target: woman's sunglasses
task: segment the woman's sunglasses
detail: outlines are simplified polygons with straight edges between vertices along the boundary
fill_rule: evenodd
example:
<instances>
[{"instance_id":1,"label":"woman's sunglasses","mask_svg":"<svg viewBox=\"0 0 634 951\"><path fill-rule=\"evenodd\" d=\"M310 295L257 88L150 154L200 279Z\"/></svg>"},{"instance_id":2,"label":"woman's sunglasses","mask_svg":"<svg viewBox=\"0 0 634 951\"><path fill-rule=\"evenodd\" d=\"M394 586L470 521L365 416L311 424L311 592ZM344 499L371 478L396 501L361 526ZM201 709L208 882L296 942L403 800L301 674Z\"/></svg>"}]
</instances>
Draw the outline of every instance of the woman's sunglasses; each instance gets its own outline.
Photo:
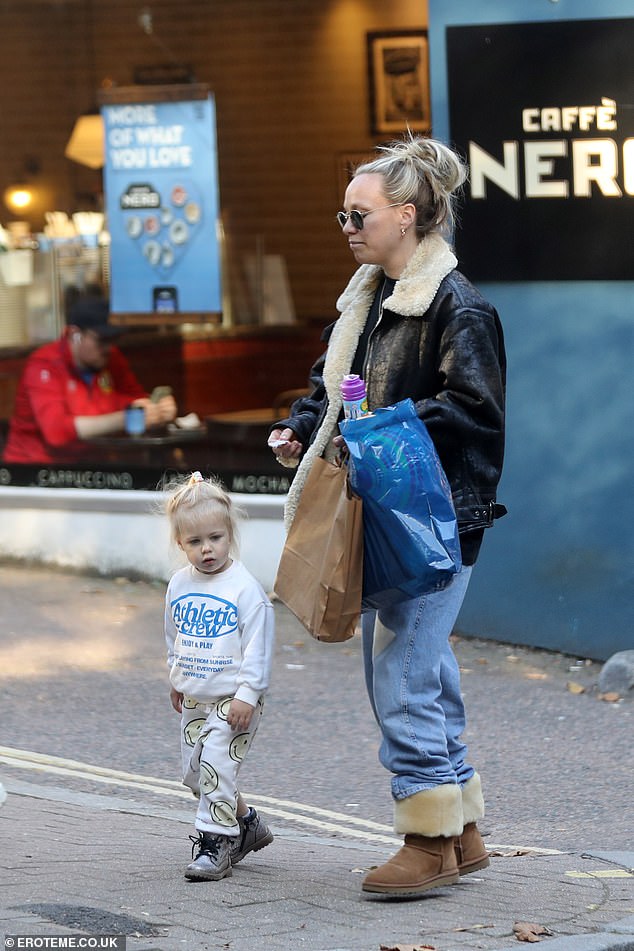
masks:
<instances>
[{"instance_id":1,"label":"woman's sunglasses","mask_svg":"<svg viewBox=\"0 0 634 951\"><path fill-rule=\"evenodd\" d=\"M356 210L347 213L343 211L339 211L336 216L338 222L343 230L349 219L356 230L362 230L364 226L364 218L369 215L377 211L392 207L396 207L402 203L393 203L363 212Z\"/></svg>"}]
</instances>

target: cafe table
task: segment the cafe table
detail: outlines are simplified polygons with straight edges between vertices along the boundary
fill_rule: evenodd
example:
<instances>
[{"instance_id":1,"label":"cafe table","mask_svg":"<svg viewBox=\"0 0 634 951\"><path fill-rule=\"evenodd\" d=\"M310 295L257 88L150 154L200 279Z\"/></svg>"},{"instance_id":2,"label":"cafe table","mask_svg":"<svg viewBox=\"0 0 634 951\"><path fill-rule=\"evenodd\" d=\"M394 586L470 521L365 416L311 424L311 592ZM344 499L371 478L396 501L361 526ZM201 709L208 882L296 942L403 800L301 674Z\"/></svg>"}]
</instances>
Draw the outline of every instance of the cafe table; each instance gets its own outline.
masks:
<instances>
[{"instance_id":1,"label":"cafe table","mask_svg":"<svg viewBox=\"0 0 634 951\"><path fill-rule=\"evenodd\" d=\"M101 461L126 465L154 466L183 468L192 460L191 467L203 463L209 444L209 438L206 425L194 429L166 428L153 428L142 434L134 434L118 433L89 438L85 441L95 448Z\"/></svg>"}]
</instances>

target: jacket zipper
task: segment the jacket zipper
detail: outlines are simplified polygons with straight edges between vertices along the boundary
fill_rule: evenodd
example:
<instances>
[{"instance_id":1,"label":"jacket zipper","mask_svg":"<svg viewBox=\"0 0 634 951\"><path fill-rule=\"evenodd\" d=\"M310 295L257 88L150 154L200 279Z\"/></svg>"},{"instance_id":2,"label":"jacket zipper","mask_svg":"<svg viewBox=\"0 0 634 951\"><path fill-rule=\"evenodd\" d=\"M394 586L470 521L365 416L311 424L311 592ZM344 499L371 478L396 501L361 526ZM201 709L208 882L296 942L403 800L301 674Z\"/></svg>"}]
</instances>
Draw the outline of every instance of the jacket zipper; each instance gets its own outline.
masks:
<instances>
[{"instance_id":1,"label":"jacket zipper","mask_svg":"<svg viewBox=\"0 0 634 951\"><path fill-rule=\"evenodd\" d=\"M370 355L373 338L382 320L384 308L383 301L383 293L385 290L387 278L384 276L380 303L379 308L379 315L377 320L368 337L368 341L363 366L363 375L362 377L366 385L366 397L369 393L369 382L367 374Z\"/></svg>"}]
</instances>

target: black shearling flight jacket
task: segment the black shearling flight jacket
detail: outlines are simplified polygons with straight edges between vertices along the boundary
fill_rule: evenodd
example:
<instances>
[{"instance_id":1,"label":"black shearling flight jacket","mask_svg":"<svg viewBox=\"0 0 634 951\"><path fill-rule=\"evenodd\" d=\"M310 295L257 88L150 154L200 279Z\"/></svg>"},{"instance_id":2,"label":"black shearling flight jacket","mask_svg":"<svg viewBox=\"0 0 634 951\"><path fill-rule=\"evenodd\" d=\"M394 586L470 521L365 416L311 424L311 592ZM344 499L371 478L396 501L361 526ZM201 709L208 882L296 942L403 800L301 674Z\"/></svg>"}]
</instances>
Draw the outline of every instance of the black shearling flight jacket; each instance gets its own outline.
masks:
<instances>
[{"instance_id":1,"label":"black shearling flight jacket","mask_svg":"<svg viewBox=\"0 0 634 951\"><path fill-rule=\"evenodd\" d=\"M440 269L437 289L431 296L430 283L424 274L419 282L413 261L407 268L392 295L386 299L381 317L370 335L364 363L364 374L370 410L408 398L412 399L431 436L451 487L458 522L464 564L474 564L485 529L507 510L496 502L496 491L502 470L504 447L506 361L502 328L496 311L455 267L449 268L453 254ZM333 402L334 383L328 380L327 360L336 367L338 378L349 371L354 346L342 346L346 358L341 362L329 352L338 345L335 329L361 298L366 316L380 280L381 269L365 265L359 270L340 299L344 311L339 319L324 331L323 339L329 343L328 350L311 369L312 394L295 402L289 418L275 425L291 427L307 450L314 442L328 415L328 405ZM422 263L435 262L436 248L432 245ZM357 316L354 323L357 341L363 326ZM327 429L332 429L332 406Z\"/></svg>"}]
</instances>

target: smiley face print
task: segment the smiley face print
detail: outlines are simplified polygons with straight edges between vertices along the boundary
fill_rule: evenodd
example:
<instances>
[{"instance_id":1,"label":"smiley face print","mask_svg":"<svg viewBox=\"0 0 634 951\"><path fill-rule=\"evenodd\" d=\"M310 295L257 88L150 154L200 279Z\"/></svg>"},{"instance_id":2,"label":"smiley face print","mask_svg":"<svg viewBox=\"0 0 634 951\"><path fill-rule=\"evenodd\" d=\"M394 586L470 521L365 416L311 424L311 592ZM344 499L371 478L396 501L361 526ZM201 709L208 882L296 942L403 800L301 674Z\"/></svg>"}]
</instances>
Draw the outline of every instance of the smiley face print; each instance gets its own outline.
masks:
<instances>
[{"instance_id":1,"label":"smiley face print","mask_svg":"<svg viewBox=\"0 0 634 951\"><path fill-rule=\"evenodd\" d=\"M248 733L242 733L233 738L229 747L229 755L231 759L237 762L241 762L244 758L249 747L251 735Z\"/></svg>"},{"instance_id":2,"label":"smiley face print","mask_svg":"<svg viewBox=\"0 0 634 951\"><path fill-rule=\"evenodd\" d=\"M219 800L211 804L210 811L211 818L220 825L225 826L234 826L236 822L236 818L235 805L225 800Z\"/></svg>"},{"instance_id":3,"label":"smiley face print","mask_svg":"<svg viewBox=\"0 0 634 951\"><path fill-rule=\"evenodd\" d=\"M212 766L206 763L202 763L200 766L200 790L202 795L210 796L218 788L219 780L218 774Z\"/></svg>"},{"instance_id":4,"label":"smiley face print","mask_svg":"<svg viewBox=\"0 0 634 951\"><path fill-rule=\"evenodd\" d=\"M206 721L206 718L195 718L190 721L184 726L183 731L184 739L187 745L193 747L195 744Z\"/></svg>"}]
</instances>

